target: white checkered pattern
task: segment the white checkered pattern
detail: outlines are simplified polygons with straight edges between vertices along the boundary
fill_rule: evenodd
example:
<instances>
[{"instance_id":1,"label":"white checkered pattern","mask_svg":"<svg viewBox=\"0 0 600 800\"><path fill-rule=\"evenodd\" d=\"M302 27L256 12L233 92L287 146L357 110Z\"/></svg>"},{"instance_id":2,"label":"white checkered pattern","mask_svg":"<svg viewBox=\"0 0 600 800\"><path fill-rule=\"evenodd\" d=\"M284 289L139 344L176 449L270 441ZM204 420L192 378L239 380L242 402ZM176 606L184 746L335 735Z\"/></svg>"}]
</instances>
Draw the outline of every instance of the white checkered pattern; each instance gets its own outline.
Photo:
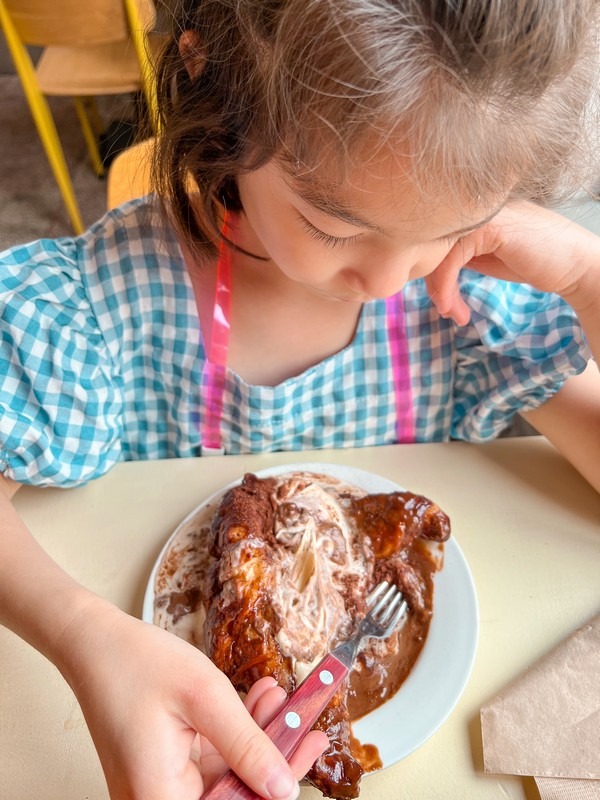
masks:
<instances>
[{"instance_id":1,"label":"white checkered pattern","mask_svg":"<svg viewBox=\"0 0 600 800\"><path fill-rule=\"evenodd\" d=\"M204 354L193 293L178 243L153 202L148 199L131 202L107 215L81 237L38 241L0 254L0 470L15 480L42 485L74 486L104 473L121 460L196 456L200 454L201 372ZM589 354L571 310L560 299L512 284L505 284L465 271L461 280L473 311L472 324L462 329L437 316L420 280L409 284L403 292L409 349L416 441L443 441L452 438L480 441L496 437L519 409L536 407L561 386L566 377L583 369ZM223 440L227 453L393 444L396 434L395 406L384 300L364 305L355 339L347 348L277 387L251 386L229 371L224 399Z\"/></svg>"}]
</instances>

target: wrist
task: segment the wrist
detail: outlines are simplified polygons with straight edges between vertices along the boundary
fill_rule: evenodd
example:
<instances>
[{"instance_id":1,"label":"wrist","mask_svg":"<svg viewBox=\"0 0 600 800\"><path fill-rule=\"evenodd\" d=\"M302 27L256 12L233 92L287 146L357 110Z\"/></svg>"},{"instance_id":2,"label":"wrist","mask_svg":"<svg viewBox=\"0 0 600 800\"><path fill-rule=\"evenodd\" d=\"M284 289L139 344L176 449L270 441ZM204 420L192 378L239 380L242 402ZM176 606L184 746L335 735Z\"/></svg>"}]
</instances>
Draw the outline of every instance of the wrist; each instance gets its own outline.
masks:
<instances>
[{"instance_id":1,"label":"wrist","mask_svg":"<svg viewBox=\"0 0 600 800\"><path fill-rule=\"evenodd\" d=\"M85 609L103 601L80 585L50 558L26 527L3 490L0 494L0 514L2 521L0 529L0 623L12 630L60 668L63 637L73 620Z\"/></svg>"},{"instance_id":2,"label":"wrist","mask_svg":"<svg viewBox=\"0 0 600 800\"><path fill-rule=\"evenodd\" d=\"M49 646L48 656L74 690L84 680L91 664L92 667L101 651L108 643L111 630L126 614L102 598L86 590L82 590L71 605L69 615L61 619L61 627Z\"/></svg>"},{"instance_id":3,"label":"wrist","mask_svg":"<svg viewBox=\"0 0 600 800\"><path fill-rule=\"evenodd\" d=\"M595 236L594 247L589 246L589 242L582 255L576 262L575 269L577 276L561 294L563 298L574 310L581 317L592 311L597 311L600 307L600 240Z\"/></svg>"}]
</instances>

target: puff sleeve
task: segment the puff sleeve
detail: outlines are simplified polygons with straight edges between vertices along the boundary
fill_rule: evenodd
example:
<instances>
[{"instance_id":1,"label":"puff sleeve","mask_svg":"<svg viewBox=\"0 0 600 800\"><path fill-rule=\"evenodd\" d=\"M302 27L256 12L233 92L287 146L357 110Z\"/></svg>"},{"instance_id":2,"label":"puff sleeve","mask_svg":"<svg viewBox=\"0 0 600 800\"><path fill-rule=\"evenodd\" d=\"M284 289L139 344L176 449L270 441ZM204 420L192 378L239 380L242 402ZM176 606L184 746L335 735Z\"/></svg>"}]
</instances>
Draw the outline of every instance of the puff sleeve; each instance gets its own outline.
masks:
<instances>
[{"instance_id":1,"label":"puff sleeve","mask_svg":"<svg viewBox=\"0 0 600 800\"><path fill-rule=\"evenodd\" d=\"M591 355L578 321L572 309L558 296L540 292L526 285L503 282L464 270L460 288L471 309L471 323L456 331L456 357L451 438L473 441L484 441L496 437L510 422L516 412L536 408L558 391L568 377L583 371Z\"/></svg>"},{"instance_id":2,"label":"puff sleeve","mask_svg":"<svg viewBox=\"0 0 600 800\"><path fill-rule=\"evenodd\" d=\"M78 263L78 239L44 240L0 253L0 470L8 477L20 482L48 486L74 486L101 475L120 460L121 419L123 402L118 369L114 364L86 293Z\"/></svg>"}]
</instances>

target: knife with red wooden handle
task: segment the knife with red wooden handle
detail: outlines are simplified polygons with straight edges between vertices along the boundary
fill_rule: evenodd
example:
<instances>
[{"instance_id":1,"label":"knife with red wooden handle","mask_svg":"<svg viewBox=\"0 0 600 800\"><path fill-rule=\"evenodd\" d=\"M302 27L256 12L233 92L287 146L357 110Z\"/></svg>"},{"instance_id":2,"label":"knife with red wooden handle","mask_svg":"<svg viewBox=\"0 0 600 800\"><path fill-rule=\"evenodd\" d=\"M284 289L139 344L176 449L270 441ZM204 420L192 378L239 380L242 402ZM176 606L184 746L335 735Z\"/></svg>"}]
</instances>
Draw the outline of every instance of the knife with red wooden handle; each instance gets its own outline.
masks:
<instances>
[{"instance_id":1,"label":"knife with red wooden handle","mask_svg":"<svg viewBox=\"0 0 600 800\"><path fill-rule=\"evenodd\" d=\"M297 689L291 694L283 708L266 727L265 731L288 760L305 735L312 727L328 702L348 675L363 637L383 638L388 637L409 609L402 594L396 586L383 581L366 597L369 610L360 622L357 630L351 638L340 644L324 657ZM202 796L202 800L261 800L259 796L248 787L230 770L206 793Z\"/></svg>"},{"instance_id":2,"label":"knife with red wooden handle","mask_svg":"<svg viewBox=\"0 0 600 800\"><path fill-rule=\"evenodd\" d=\"M295 691L291 694L283 707L264 730L285 757L289 759L304 737L312 727L331 698L348 675L349 668L330 653L324 658ZM260 800L261 796L254 792L238 778L236 774L230 770L207 792L202 795L202 800Z\"/></svg>"}]
</instances>

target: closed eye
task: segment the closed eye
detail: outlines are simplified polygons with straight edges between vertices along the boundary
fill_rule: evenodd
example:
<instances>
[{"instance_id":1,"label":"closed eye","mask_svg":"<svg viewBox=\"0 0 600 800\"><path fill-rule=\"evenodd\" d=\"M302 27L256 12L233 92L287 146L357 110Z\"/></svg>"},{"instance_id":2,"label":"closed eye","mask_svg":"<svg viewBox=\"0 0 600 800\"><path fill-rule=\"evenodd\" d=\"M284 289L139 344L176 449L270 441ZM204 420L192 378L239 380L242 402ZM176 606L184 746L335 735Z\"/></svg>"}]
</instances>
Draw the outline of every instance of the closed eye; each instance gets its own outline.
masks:
<instances>
[{"instance_id":1,"label":"closed eye","mask_svg":"<svg viewBox=\"0 0 600 800\"><path fill-rule=\"evenodd\" d=\"M463 237L459 234L453 234L455 235L444 236L437 239L445 244L453 246L455 244Z\"/></svg>"},{"instance_id":2,"label":"closed eye","mask_svg":"<svg viewBox=\"0 0 600 800\"><path fill-rule=\"evenodd\" d=\"M336 237L326 233L317 228L305 218L299 215L299 219L302 225L312 238L325 244L329 247L334 248L346 246L355 242L361 235L360 233L349 237Z\"/></svg>"}]
</instances>

